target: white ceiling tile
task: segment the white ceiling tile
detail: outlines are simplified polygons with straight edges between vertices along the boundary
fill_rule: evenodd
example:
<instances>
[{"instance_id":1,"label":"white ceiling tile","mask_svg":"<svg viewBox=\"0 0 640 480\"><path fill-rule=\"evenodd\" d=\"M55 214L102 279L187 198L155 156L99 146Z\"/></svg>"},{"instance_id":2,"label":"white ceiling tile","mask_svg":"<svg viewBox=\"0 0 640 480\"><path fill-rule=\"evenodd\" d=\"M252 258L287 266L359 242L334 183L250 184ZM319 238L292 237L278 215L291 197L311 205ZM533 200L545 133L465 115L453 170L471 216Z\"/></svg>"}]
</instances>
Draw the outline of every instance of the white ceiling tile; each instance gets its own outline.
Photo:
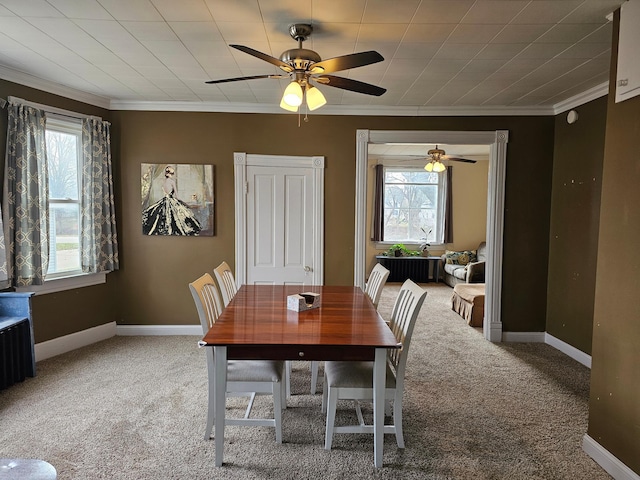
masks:
<instances>
[{"instance_id":1,"label":"white ceiling tile","mask_svg":"<svg viewBox=\"0 0 640 480\"><path fill-rule=\"evenodd\" d=\"M358 42L386 42L388 43L395 42L399 43L405 35L406 30L406 25L402 24L362 24L359 31L358 38Z\"/></svg>"},{"instance_id":2,"label":"white ceiling tile","mask_svg":"<svg viewBox=\"0 0 640 480\"><path fill-rule=\"evenodd\" d=\"M571 43L539 43L535 44L530 44L517 55L517 58L522 59L550 59L571 47Z\"/></svg>"},{"instance_id":3,"label":"white ceiling tile","mask_svg":"<svg viewBox=\"0 0 640 480\"><path fill-rule=\"evenodd\" d=\"M579 43L571 46L559 54L560 57L580 58L585 59L590 59L606 53L610 51L610 44L606 43Z\"/></svg>"},{"instance_id":4,"label":"white ceiling tile","mask_svg":"<svg viewBox=\"0 0 640 480\"><path fill-rule=\"evenodd\" d=\"M0 3L7 9L16 15L24 17L63 17L64 15L45 0L2 0Z\"/></svg>"},{"instance_id":5,"label":"white ceiling tile","mask_svg":"<svg viewBox=\"0 0 640 480\"><path fill-rule=\"evenodd\" d=\"M166 21L205 21L212 20L212 16L206 4L203 0L182 0L178 1L172 0L151 0L152 3Z\"/></svg>"},{"instance_id":6,"label":"white ceiling tile","mask_svg":"<svg viewBox=\"0 0 640 480\"><path fill-rule=\"evenodd\" d=\"M257 23L262 21L262 17L259 5L257 0L234 0L232 3L227 0L205 0L206 4L216 21L227 22L241 21L248 22L255 22Z\"/></svg>"},{"instance_id":7,"label":"white ceiling tile","mask_svg":"<svg viewBox=\"0 0 640 480\"><path fill-rule=\"evenodd\" d=\"M513 19L512 23L517 24L553 24L559 22L568 15L582 3L582 0L536 0L530 2L521 12L520 14Z\"/></svg>"},{"instance_id":8,"label":"white ceiling tile","mask_svg":"<svg viewBox=\"0 0 640 480\"><path fill-rule=\"evenodd\" d=\"M354 22L357 23L362 20L367 0L351 0L347 2L343 0L323 0L312 2L312 16L314 23L318 22L323 25L330 22L341 23L345 22L350 23Z\"/></svg>"},{"instance_id":9,"label":"white ceiling tile","mask_svg":"<svg viewBox=\"0 0 640 480\"><path fill-rule=\"evenodd\" d=\"M135 37L138 41L168 41L177 40L178 38L168 24L164 22L136 22L124 21L120 24Z\"/></svg>"},{"instance_id":10,"label":"white ceiling tile","mask_svg":"<svg viewBox=\"0 0 640 480\"><path fill-rule=\"evenodd\" d=\"M507 60L512 58L521 52L528 45L520 43L509 44L499 43L501 44L490 43L492 44L485 45L483 49L479 52L475 58L477 59L496 60L494 59Z\"/></svg>"},{"instance_id":11,"label":"white ceiling tile","mask_svg":"<svg viewBox=\"0 0 640 480\"><path fill-rule=\"evenodd\" d=\"M462 19L460 23L469 24L507 24L530 2L525 0L514 0L507 2L499 0L482 0L484 1L475 2Z\"/></svg>"},{"instance_id":12,"label":"white ceiling tile","mask_svg":"<svg viewBox=\"0 0 640 480\"><path fill-rule=\"evenodd\" d=\"M267 37L264 28L261 23L229 22L216 22L219 30L222 35L224 41L229 44L239 44L256 48L251 45L262 43L263 44L267 44ZM295 43L292 40L292 43L295 47Z\"/></svg>"},{"instance_id":13,"label":"white ceiling tile","mask_svg":"<svg viewBox=\"0 0 640 480\"><path fill-rule=\"evenodd\" d=\"M540 37L551 28L551 25L545 24L535 25L532 24L528 25L507 25L490 43L497 43L501 44L506 43L523 43L527 44L534 41Z\"/></svg>"},{"instance_id":14,"label":"white ceiling tile","mask_svg":"<svg viewBox=\"0 0 640 480\"><path fill-rule=\"evenodd\" d=\"M480 52L484 45L480 44L452 44L448 43L443 44L441 48L434 56L434 58L441 59L472 59Z\"/></svg>"},{"instance_id":15,"label":"white ceiling tile","mask_svg":"<svg viewBox=\"0 0 640 480\"><path fill-rule=\"evenodd\" d=\"M603 25L580 41L582 42L593 43L611 43L613 26L611 22L610 22Z\"/></svg>"},{"instance_id":16,"label":"white ceiling tile","mask_svg":"<svg viewBox=\"0 0 640 480\"><path fill-rule=\"evenodd\" d=\"M266 23L283 22L288 24L293 23L310 23L312 15L312 0L258 0L263 19Z\"/></svg>"},{"instance_id":17,"label":"white ceiling tile","mask_svg":"<svg viewBox=\"0 0 640 480\"><path fill-rule=\"evenodd\" d=\"M462 105L527 105L527 101L550 105L608 78L612 24L604 19L604 12L617 8L623 0L409 0L401 2L386 0L207 0L55 0L0 0L0 66L11 67L52 82L110 98L150 100L207 99L273 104L289 80L264 79L208 86L204 80L282 73L278 68L253 56L229 47L230 42L245 45L275 57L297 45L288 32L291 22L313 23L314 31L302 47L316 51L324 59L370 50L381 52L385 61L341 72L336 75L388 88L381 98L320 86L332 104L377 105L449 104Z\"/></svg>"},{"instance_id":18,"label":"white ceiling tile","mask_svg":"<svg viewBox=\"0 0 640 480\"><path fill-rule=\"evenodd\" d=\"M538 39L535 41L541 43L572 43L577 42L588 36L601 27L600 25L588 24L559 24L554 26L550 29Z\"/></svg>"},{"instance_id":19,"label":"white ceiling tile","mask_svg":"<svg viewBox=\"0 0 640 480\"><path fill-rule=\"evenodd\" d=\"M47 0L49 4L53 5L58 10L64 14L67 18L74 19L78 18L87 19L112 19L112 16L95 0Z\"/></svg>"},{"instance_id":20,"label":"white ceiling tile","mask_svg":"<svg viewBox=\"0 0 640 480\"><path fill-rule=\"evenodd\" d=\"M150 0L99 0L100 4L117 20L122 21L161 21L162 17Z\"/></svg>"},{"instance_id":21,"label":"white ceiling tile","mask_svg":"<svg viewBox=\"0 0 640 480\"><path fill-rule=\"evenodd\" d=\"M449 43L479 43L484 44L488 43L504 28L503 25L487 24L459 24L452 32L446 41Z\"/></svg>"},{"instance_id":22,"label":"white ceiling tile","mask_svg":"<svg viewBox=\"0 0 640 480\"><path fill-rule=\"evenodd\" d=\"M586 0L567 16L563 18L562 23L607 23L607 15L615 11L625 0Z\"/></svg>"},{"instance_id":23,"label":"white ceiling tile","mask_svg":"<svg viewBox=\"0 0 640 480\"><path fill-rule=\"evenodd\" d=\"M432 58L442 45L441 43L426 43L402 42L398 47L396 52L393 58L400 59L427 59Z\"/></svg>"},{"instance_id":24,"label":"white ceiling tile","mask_svg":"<svg viewBox=\"0 0 640 480\"><path fill-rule=\"evenodd\" d=\"M424 0L419 4L413 23L430 23L435 24L439 23L450 24L455 24L461 21L469 10L474 4L476 0L449 0L445 2L441 0Z\"/></svg>"},{"instance_id":25,"label":"white ceiling tile","mask_svg":"<svg viewBox=\"0 0 640 480\"><path fill-rule=\"evenodd\" d=\"M411 42L430 43L441 43L447 40L448 37L456 26L455 24L419 24L413 23L409 25L403 41Z\"/></svg>"},{"instance_id":26,"label":"white ceiling tile","mask_svg":"<svg viewBox=\"0 0 640 480\"><path fill-rule=\"evenodd\" d=\"M400 2L390 2L386 0L367 0L363 20L364 23L372 23L376 24L385 23L407 23L412 19L420 2L417 0L404 0Z\"/></svg>"},{"instance_id":27,"label":"white ceiling tile","mask_svg":"<svg viewBox=\"0 0 640 480\"><path fill-rule=\"evenodd\" d=\"M168 26L173 30L183 43L188 44L199 42L214 42L223 43L223 39L215 22L169 22Z\"/></svg>"}]
</instances>

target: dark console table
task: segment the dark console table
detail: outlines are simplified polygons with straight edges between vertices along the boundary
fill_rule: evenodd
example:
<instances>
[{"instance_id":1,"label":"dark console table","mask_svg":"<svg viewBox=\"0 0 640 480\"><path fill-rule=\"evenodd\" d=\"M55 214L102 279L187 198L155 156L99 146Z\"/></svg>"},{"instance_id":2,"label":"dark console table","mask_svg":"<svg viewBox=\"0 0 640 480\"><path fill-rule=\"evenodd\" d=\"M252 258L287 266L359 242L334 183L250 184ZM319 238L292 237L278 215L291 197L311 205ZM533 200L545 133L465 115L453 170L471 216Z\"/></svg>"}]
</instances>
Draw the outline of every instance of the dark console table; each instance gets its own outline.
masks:
<instances>
[{"instance_id":1,"label":"dark console table","mask_svg":"<svg viewBox=\"0 0 640 480\"><path fill-rule=\"evenodd\" d=\"M403 282L407 279L410 279L417 283L438 282L440 274L440 262L441 258L438 256L431 256L427 257L419 256L397 257L378 255L376 257L377 261L390 271L388 282Z\"/></svg>"}]
</instances>

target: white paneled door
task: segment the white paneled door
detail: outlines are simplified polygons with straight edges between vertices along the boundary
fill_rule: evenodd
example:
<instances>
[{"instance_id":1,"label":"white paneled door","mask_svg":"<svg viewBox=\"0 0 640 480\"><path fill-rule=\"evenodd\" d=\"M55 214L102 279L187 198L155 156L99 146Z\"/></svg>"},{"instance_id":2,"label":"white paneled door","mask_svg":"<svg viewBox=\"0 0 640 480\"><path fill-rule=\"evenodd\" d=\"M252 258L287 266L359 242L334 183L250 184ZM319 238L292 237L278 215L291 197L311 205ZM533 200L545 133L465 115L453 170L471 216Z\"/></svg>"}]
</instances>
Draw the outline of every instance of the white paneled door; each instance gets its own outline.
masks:
<instances>
[{"instance_id":1,"label":"white paneled door","mask_svg":"<svg viewBox=\"0 0 640 480\"><path fill-rule=\"evenodd\" d=\"M322 253L323 237L322 194L323 182L318 180L323 174L324 161L318 162L318 157L283 157L247 155L243 171L244 175L245 237L244 247L246 274L243 284L283 284L306 285L322 284L323 257ZM238 261L238 267L244 262Z\"/></svg>"}]
</instances>

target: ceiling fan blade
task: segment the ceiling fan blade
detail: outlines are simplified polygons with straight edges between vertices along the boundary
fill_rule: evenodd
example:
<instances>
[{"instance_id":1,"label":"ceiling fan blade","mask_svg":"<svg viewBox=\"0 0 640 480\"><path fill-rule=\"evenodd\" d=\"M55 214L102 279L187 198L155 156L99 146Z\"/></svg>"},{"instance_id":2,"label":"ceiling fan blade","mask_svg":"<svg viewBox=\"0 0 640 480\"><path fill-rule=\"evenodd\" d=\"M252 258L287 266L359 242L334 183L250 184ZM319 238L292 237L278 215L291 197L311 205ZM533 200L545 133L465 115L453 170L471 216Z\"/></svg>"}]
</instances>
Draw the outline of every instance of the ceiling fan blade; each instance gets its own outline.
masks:
<instances>
[{"instance_id":1,"label":"ceiling fan blade","mask_svg":"<svg viewBox=\"0 0 640 480\"><path fill-rule=\"evenodd\" d=\"M230 78L218 80L212 80L204 82L210 84L215 84L232 82L239 81L256 79L269 78L280 79L289 78L288 75L258 75L254 76L250 76Z\"/></svg>"},{"instance_id":2,"label":"ceiling fan blade","mask_svg":"<svg viewBox=\"0 0 640 480\"><path fill-rule=\"evenodd\" d=\"M386 89L381 87L351 79L329 75L322 75L314 78L319 83L338 88L375 96L379 96L385 93Z\"/></svg>"},{"instance_id":3,"label":"ceiling fan blade","mask_svg":"<svg viewBox=\"0 0 640 480\"><path fill-rule=\"evenodd\" d=\"M231 44L230 47L234 48L248 54L272 64L278 67L287 72L291 72L295 69L288 64L284 62L279 59L246 46L241 45Z\"/></svg>"},{"instance_id":4,"label":"ceiling fan blade","mask_svg":"<svg viewBox=\"0 0 640 480\"><path fill-rule=\"evenodd\" d=\"M445 156L444 159L447 160L463 162L468 163L476 163L476 160L469 159L457 157L453 157Z\"/></svg>"},{"instance_id":5,"label":"ceiling fan blade","mask_svg":"<svg viewBox=\"0 0 640 480\"><path fill-rule=\"evenodd\" d=\"M375 51L366 51L332 58L316 63L311 66L311 72L320 74L334 72L373 64L384 60L384 57Z\"/></svg>"}]
</instances>

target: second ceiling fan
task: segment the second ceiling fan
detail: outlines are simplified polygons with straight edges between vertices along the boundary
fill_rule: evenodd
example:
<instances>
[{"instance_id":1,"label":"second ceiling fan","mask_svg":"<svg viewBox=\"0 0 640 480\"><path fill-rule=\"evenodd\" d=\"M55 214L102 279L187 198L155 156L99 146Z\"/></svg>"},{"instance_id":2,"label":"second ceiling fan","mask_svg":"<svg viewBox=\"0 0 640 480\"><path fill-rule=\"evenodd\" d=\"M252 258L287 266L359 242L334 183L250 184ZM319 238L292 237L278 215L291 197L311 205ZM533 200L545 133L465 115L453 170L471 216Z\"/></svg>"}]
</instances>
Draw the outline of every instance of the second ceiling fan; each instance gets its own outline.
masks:
<instances>
[{"instance_id":1,"label":"second ceiling fan","mask_svg":"<svg viewBox=\"0 0 640 480\"><path fill-rule=\"evenodd\" d=\"M280 106L288 111L297 111L305 98L309 110L314 110L326 104L326 100L320 91L311 82L369 95L379 96L386 92L384 88L347 78L326 74L334 72L370 65L385 60L377 51L368 51L345 55L324 60L314 51L302 48L302 42L306 40L313 31L313 27L308 24L294 24L289 27L289 33L294 40L298 41L298 48L288 50L282 53L279 59L246 46L232 44L231 47L253 56L276 66L286 74L270 75L258 75L207 81L208 85L239 81L268 78L277 79L283 79L290 78L291 82L285 90Z\"/></svg>"}]
</instances>

